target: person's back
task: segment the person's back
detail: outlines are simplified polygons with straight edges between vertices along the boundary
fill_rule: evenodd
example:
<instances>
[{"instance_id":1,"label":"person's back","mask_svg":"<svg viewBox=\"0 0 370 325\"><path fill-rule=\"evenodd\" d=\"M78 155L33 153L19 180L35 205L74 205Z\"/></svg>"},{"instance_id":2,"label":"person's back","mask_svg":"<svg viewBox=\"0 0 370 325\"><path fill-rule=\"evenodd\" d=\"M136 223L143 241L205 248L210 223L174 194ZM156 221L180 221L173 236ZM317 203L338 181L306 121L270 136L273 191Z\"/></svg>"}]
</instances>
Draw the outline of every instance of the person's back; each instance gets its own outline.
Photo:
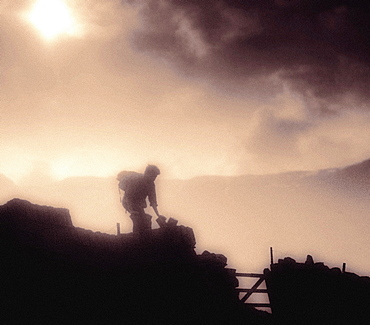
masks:
<instances>
[{"instance_id":1,"label":"person's back","mask_svg":"<svg viewBox=\"0 0 370 325\"><path fill-rule=\"evenodd\" d=\"M124 180L125 182L125 190L123 199L122 203L127 211L131 213L134 211L139 212L144 212L140 210L147 208L146 197L149 197L151 204L157 201L152 199L155 198L155 185L153 180L146 178L144 174L135 173L127 176Z\"/></svg>"}]
</instances>

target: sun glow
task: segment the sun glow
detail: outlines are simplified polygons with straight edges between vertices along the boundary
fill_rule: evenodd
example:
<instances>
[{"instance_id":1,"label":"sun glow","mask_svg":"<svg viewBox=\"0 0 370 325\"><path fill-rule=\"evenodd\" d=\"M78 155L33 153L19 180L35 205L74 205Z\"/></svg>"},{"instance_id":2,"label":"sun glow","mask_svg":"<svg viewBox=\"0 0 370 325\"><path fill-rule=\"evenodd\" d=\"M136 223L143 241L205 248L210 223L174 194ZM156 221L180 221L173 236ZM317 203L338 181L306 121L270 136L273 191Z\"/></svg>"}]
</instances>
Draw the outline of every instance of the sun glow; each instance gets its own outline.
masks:
<instances>
[{"instance_id":1,"label":"sun glow","mask_svg":"<svg viewBox=\"0 0 370 325\"><path fill-rule=\"evenodd\" d=\"M40 32L46 39L52 39L64 34L76 36L79 32L78 24L73 14L71 9L64 0L38 0L34 5L28 15L29 20Z\"/></svg>"}]
</instances>

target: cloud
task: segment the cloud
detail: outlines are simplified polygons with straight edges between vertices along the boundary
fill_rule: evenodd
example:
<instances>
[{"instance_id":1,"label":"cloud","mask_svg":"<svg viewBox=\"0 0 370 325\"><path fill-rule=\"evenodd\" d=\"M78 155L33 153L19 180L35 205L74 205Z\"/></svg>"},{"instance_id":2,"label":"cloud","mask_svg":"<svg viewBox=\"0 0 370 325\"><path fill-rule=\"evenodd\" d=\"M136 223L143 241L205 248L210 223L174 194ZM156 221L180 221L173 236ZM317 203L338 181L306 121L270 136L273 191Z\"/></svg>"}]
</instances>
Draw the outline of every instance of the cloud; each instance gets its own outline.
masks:
<instances>
[{"instance_id":1,"label":"cloud","mask_svg":"<svg viewBox=\"0 0 370 325\"><path fill-rule=\"evenodd\" d=\"M162 57L171 62L181 71L188 74L202 77L219 85L231 84L234 89L247 93L249 88L263 96L268 88L271 96L281 91L276 79L287 82L291 88L308 97L324 99L329 102L338 101L345 95L350 95L359 102L369 99L367 88L370 79L370 8L367 1L349 1L337 0L309 1L305 0L287 1L283 0L269 1L265 0L255 1L222 0L216 1L174 1L147 0L141 8L142 23L137 32L135 41L137 48Z\"/></svg>"},{"instance_id":2,"label":"cloud","mask_svg":"<svg viewBox=\"0 0 370 325\"><path fill-rule=\"evenodd\" d=\"M340 114L330 115L307 119L302 114L302 109L291 108L296 112L292 114L283 114L287 107L282 107L277 110L271 110L262 109L255 113L249 133L246 133L244 143L245 156L249 155L249 170L255 173L273 173L294 170L311 170L338 167L351 164L355 162L368 159L370 152L367 142L370 137L370 131L368 127L370 120L370 114L357 110L344 111Z\"/></svg>"},{"instance_id":3,"label":"cloud","mask_svg":"<svg viewBox=\"0 0 370 325\"><path fill-rule=\"evenodd\" d=\"M365 54L360 51L367 44L356 41L352 51L338 45L338 50L332 51L336 38L323 40L323 35L315 37L320 11L328 15L335 7L315 10L301 1L193 1L84 1L70 2L85 31L81 37L61 38L48 43L19 15L32 3L20 1L2 3L0 76L2 107L0 124L2 141L1 148L7 153L0 161L0 168L14 179L20 179L35 161L47 161L51 167L51 173L59 178L70 175L109 175L123 168L135 169L148 163L159 163L169 176L182 178L202 174L230 174L277 171L352 163L365 159L370 152L361 139L368 135L362 121L367 121L368 105L359 102L359 98L366 95L367 83ZM349 3L341 15L359 12ZM332 158L322 161L324 151L333 152ZM342 129L354 136L346 138L338 137ZM335 12L329 29L337 28ZM340 155L341 144L349 153ZM321 54L330 52L333 62ZM357 114L346 111L362 111Z\"/></svg>"}]
</instances>

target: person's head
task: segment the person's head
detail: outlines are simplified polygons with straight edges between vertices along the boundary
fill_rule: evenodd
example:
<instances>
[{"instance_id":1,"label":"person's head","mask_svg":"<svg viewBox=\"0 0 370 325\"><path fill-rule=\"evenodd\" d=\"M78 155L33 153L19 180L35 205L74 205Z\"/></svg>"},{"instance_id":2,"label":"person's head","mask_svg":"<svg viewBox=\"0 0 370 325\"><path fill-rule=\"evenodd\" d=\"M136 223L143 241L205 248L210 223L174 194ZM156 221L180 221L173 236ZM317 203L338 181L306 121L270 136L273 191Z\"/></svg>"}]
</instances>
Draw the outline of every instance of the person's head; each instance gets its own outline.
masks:
<instances>
[{"instance_id":1,"label":"person's head","mask_svg":"<svg viewBox=\"0 0 370 325\"><path fill-rule=\"evenodd\" d=\"M154 165L148 165L146 168L144 173L145 177L154 181L156 178L160 173L160 171L158 167Z\"/></svg>"}]
</instances>

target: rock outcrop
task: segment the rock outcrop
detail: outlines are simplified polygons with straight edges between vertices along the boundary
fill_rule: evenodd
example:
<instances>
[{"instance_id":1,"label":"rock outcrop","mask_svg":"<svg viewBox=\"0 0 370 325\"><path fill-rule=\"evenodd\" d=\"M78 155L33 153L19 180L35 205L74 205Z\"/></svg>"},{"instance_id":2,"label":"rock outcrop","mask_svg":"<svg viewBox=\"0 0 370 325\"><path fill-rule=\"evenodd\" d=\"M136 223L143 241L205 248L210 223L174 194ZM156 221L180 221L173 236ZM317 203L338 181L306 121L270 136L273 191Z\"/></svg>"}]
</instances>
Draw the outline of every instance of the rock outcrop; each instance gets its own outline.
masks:
<instances>
[{"instance_id":1,"label":"rock outcrop","mask_svg":"<svg viewBox=\"0 0 370 325\"><path fill-rule=\"evenodd\" d=\"M189 228L181 226L154 230L146 237L137 237L132 234L110 235L74 227L68 210L36 205L20 199L14 199L0 207L0 303L0 324L56 324L73 323L114 324L265 324L268 318L248 309L239 301L235 288L238 284L234 270L225 268L226 260L224 256L206 252L199 257L195 252L195 239L193 231Z\"/></svg>"},{"instance_id":2,"label":"rock outcrop","mask_svg":"<svg viewBox=\"0 0 370 325\"><path fill-rule=\"evenodd\" d=\"M370 277L361 277L353 273L345 272L338 268L330 268L322 263L315 263L309 254L305 263L297 263L294 259L287 257L278 261L278 263L272 265L271 270L265 269L266 283L268 288L270 301L274 318L278 324L308 324L312 325L343 324L352 324L361 325L370 324Z\"/></svg>"}]
</instances>

